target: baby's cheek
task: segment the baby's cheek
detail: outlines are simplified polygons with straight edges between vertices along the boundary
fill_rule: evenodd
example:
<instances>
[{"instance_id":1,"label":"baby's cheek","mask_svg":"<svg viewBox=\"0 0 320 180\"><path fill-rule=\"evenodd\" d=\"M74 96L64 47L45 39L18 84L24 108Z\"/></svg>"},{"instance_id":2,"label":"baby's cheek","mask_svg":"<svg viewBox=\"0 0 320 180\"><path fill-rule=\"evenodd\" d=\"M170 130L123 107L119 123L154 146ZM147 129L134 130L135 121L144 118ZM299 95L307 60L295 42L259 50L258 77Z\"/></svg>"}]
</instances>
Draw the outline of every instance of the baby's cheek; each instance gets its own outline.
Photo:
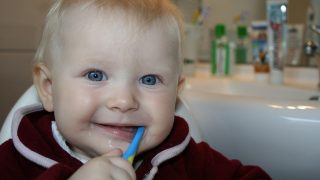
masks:
<instances>
[{"instance_id":1,"label":"baby's cheek","mask_svg":"<svg viewBox=\"0 0 320 180\"><path fill-rule=\"evenodd\" d=\"M163 132L154 133L150 133L146 132L140 144L139 151L142 152L149 150L154 148L160 144L164 141L168 134L166 131L161 131Z\"/></svg>"},{"instance_id":2,"label":"baby's cheek","mask_svg":"<svg viewBox=\"0 0 320 180\"><path fill-rule=\"evenodd\" d=\"M155 147L159 144L159 141L155 141L158 140L153 137L145 137L141 142L139 148L139 152L144 152L154 148Z\"/></svg>"}]
</instances>

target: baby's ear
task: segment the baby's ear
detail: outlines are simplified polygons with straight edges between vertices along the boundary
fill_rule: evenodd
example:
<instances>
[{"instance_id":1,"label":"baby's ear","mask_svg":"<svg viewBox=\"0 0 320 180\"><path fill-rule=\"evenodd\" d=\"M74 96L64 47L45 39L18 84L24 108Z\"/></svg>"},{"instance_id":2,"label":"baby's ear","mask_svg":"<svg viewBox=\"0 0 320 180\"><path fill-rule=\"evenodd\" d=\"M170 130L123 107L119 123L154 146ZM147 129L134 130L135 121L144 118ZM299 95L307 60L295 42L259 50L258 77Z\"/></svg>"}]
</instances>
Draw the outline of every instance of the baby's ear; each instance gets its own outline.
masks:
<instances>
[{"instance_id":1,"label":"baby's ear","mask_svg":"<svg viewBox=\"0 0 320 180\"><path fill-rule=\"evenodd\" d=\"M53 111L53 107L52 88L52 84L51 73L50 71L46 65L42 63L37 63L39 64L35 64L33 68L33 81L45 110L49 112L51 112Z\"/></svg>"}]
</instances>

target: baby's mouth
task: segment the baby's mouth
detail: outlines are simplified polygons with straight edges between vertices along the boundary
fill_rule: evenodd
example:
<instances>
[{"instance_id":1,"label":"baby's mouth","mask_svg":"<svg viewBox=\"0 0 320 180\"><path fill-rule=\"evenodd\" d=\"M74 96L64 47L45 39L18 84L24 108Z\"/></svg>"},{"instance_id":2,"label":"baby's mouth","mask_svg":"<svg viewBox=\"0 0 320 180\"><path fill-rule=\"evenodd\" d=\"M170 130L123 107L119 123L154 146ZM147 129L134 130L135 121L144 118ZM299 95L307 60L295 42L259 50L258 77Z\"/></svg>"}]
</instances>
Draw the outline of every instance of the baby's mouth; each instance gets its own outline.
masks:
<instances>
[{"instance_id":1,"label":"baby's mouth","mask_svg":"<svg viewBox=\"0 0 320 180\"><path fill-rule=\"evenodd\" d=\"M128 142L132 142L131 141L134 135L137 130L138 127L136 126L129 126L113 125L101 124L95 123L95 126L107 133L110 134L111 134L115 137Z\"/></svg>"}]
</instances>

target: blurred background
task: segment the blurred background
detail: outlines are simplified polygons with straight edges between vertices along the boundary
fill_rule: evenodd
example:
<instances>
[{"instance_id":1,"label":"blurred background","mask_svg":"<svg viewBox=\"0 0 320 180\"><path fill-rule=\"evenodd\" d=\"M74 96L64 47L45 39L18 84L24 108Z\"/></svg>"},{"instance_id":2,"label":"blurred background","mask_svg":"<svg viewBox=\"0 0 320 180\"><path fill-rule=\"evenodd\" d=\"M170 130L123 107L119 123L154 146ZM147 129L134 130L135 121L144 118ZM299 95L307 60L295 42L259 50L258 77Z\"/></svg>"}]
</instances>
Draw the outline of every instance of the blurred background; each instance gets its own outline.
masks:
<instances>
[{"instance_id":1,"label":"blurred background","mask_svg":"<svg viewBox=\"0 0 320 180\"><path fill-rule=\"evenodd\" d=\"M0 0L0 82L2 82L1 86L0 101L0 125L7 115L9 111L17 100L22 94L32 83L31 69L32 67L32 60L36 50L41 34L44 18L51 1L49 0L30 0L26 1L16 0Z\"/></svg>"},{"instance_id":2,"label":"blurred background","mask_svg":"<svg viewBox=\"0 0 320 180\"><path fill-rule=\"evenodd\" d=\"M0 79L1 83L0 106L0 125L14 103L23 92L32 84L31 69L31 63L40 38L45 15L52 0L30 0L26 1L16 0L0 0ZM211 40L210 33L217 23L223 23L227 29L226 34L230 40L236 39L236 25L241 23L249 29L254 21L266 21L266 0L240 0L236 1L230 0L174 0L183 13L186 24L194 24L194 12L199 8L206 9L207 14L200 23L202 39L201 48L197 59L205 61L210 61L210 42ZM288 24L306 24L307 12L309 5L309 0L289 0L288 17ZM310 68L314 68L314 63L310 63ZM301 66L298 62L297 66ZM251 60L246 63L251 63Z\"/></svg>"}]
</instances>

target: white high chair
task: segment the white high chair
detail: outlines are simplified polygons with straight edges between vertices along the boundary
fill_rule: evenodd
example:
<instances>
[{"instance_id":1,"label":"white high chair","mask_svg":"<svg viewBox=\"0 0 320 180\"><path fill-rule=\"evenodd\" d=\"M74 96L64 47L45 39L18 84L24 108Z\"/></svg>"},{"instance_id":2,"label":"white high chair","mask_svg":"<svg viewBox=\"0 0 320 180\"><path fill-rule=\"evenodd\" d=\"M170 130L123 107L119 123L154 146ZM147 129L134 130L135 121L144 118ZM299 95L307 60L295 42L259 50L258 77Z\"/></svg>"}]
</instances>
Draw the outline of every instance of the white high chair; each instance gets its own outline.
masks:
<instances>
[{"instance_id":1,"label":"white high chair","mask_svg":"<svg viewBox=\"0 0 320 180\"><path fill-rule=\"evenodd\" d=\"M31 86L19 99L13 107L6 118L1 129L0 134L0 144L1 144L12 137L11 134L11 130L12 120L15 112L20 108L28 105L41 103L38 95L34 86ZM191 111L190 110L184 100L180 97L180 101L177 108L176 113L178 115L184 118L188 123L191 135L196 142L199 142L203 140L201 131L200 130L199 126L192 115Z\"/></svg>"},{"instance_id":2,"label":"white high chair","mask_svg":"<svg viewBox=\"0 0 320 180\"><path fill-rule=\"evenodd\" d=\"M11 110L10 111L3 124L0 133L0 144L11 138L11 131L12 119L14 114L17 110L18 109L24 106L33 104L40 103L40 100L37 94L36 90L34 86L31 86L18 100Z\"/></svg>"}]
</instances>

